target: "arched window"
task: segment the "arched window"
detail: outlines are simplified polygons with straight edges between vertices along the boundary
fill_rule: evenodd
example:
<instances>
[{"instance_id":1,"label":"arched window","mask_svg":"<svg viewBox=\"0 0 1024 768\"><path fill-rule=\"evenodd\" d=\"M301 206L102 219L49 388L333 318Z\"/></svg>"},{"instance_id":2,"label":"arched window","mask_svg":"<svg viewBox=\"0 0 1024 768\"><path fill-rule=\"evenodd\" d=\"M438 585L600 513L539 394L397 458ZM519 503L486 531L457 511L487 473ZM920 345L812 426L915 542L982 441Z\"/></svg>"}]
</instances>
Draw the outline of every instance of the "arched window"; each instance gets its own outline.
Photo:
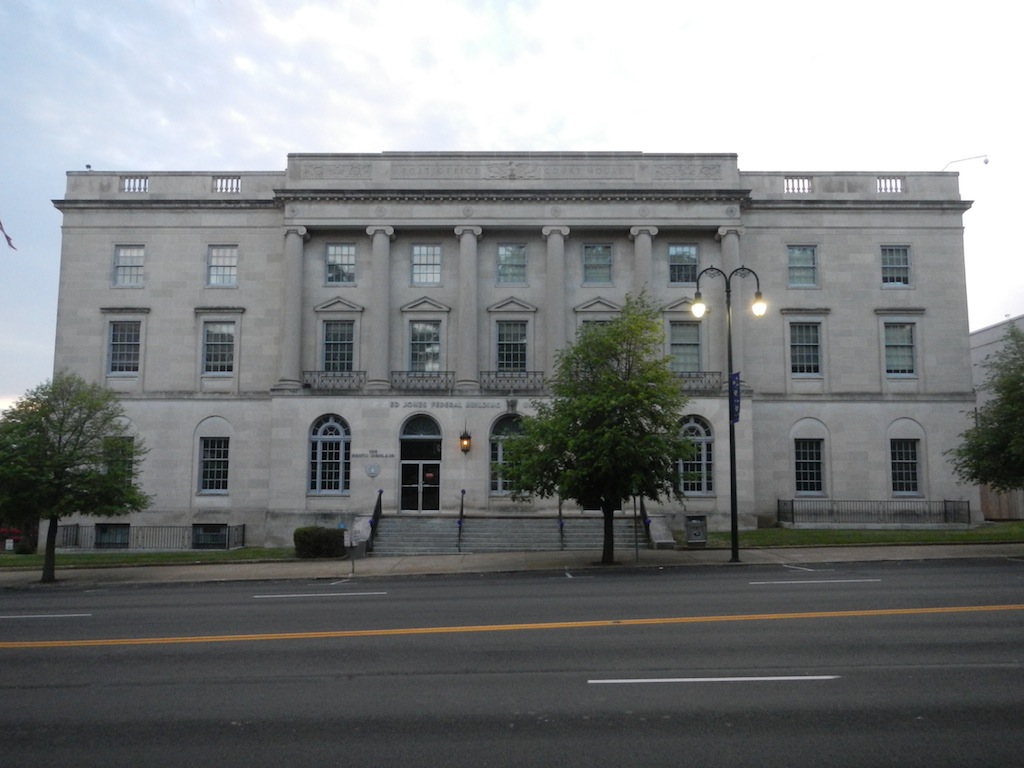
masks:
<instances>
[{"instance_id":1,"label":"arched window","mask_svg":"<svg viewBox=\"0 0 1024 768\"><path fill-rule=\"evenodd\" d=\"M679 470L681 481L681 489L685 494L696 495L710 495L714 494L713 475L713 434L709 423L701 417L692 415L684 418L681 424L682 434L694 444L695 450L691 458L679 461Z\"/></svg>"},{"instance_id":2,"label":"arched window","mask_svg":"<svg viewBox=\"0 0 1024 768\"><path fill-rule=\"evenodd\" d=\"M520 431L521 427L521 420L519 416L509 416L502 417L496 421L491 431L490 440L490 460L491 472L490 491L492 495L506 495L511 491L502 475L502 468L504 464L504 454L503 443L506 438Z\"/></svg>"},{"instance_id":3,"label":"arched window","mask_svg":"<svg viewBox=\"0 0 1024 768\"><path fill-rule=\"evenodd\" d=\"M309 494L340 494L350 490L350 472L351 466L350 433L347 425L338 415L328 414L319 418L312 426L310 434Z\"/></svg>"}]
</instances>

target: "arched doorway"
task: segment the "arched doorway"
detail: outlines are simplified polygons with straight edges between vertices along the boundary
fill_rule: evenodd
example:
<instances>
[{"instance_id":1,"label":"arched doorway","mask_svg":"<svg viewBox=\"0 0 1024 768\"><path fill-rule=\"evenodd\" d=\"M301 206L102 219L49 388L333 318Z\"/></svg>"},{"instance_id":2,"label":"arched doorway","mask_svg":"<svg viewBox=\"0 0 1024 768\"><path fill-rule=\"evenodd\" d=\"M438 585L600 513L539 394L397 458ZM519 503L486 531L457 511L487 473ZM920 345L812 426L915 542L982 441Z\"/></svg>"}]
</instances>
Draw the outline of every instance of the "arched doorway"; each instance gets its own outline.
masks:
<instances>
[{"instance_id":1,"label":"arched doorway","mask_svg":"<svg viewBox=\"0 0 1024 768\"><path fill-rule=\"evenodd\" d=\"M402 429L400 454L401 466L401 476L400 511L415 512L440 511L440 477L442 446L440 427L434 419L424 415L417 415L408 420Z\"/></svg>"}]
</instances>

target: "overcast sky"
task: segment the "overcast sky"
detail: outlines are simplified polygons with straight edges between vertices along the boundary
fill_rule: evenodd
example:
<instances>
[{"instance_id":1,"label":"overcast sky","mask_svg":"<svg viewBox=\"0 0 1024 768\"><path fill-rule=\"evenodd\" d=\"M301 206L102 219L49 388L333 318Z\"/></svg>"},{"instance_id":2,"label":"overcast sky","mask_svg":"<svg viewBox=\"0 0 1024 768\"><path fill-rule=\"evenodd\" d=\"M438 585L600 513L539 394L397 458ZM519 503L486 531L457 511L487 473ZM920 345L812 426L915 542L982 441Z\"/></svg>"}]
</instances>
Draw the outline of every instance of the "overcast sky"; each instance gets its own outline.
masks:
<instances>
[{"instance_id":1,"label":"overcast sky","mask_svg":"<svg viewBox=\"0 0 1024 768\"><path fill-rule=\"evenodd\" d=\"M1022 49L1015 5L1005 0L843 3L688 0L338 0L1 0L0 16L0 218L17 251L0 242L0 408L52 376L61 217L50 201L63 196L67 170L283 170L288 152L473 151L613 151L737 153L743 171L940 171L953 160L988 155L948 166L960 173L961 195L975 203L964 219L971 330L1024 314L1024 261L1018 252L1014 180L1024 179L1020 143Z\"/></svg>"}]
</instances>

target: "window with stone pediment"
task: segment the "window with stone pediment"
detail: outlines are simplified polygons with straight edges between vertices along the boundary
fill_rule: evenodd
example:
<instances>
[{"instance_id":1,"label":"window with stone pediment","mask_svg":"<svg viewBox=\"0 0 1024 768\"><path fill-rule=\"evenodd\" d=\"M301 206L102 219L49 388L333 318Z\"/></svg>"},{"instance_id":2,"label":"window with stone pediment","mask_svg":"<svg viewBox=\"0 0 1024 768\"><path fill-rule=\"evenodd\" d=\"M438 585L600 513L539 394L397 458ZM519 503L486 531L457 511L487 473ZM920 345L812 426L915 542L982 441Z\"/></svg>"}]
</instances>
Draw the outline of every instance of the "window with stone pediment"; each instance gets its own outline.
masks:
<instances>
[{"instance_id":1,"label":"window with stone pediment","mask_svg":"<svg viewBox=\"0 0 1024 768\"><path fill-rule=\"evenodd\" d=\"M437 372L441 370L441 322L429 320L416 320L410 322L410 371L419 372Z\"/></svg>"},{"instance_id":2,"label":"window with stone pediment","mask_svg":"<svg viewBox=\"0 0 1024 768\"><path fill-rule=\"evenodd\" d=\"M527 367L527 320L498 320L497 325L497 346L496 355L497 371L525 371Z\"/></svg>"},{"instance_id":3,"label":"window with stone pediment","mask_svg":"<svg viewBox=\"0 0 1024 768\"><path fill-rule=\"evenodd\" d=\"M231 374L234 370L235 346L235 323L230 321L217 321L203 323L203 374Z\"/></svg>"},{"instance_id":4,"label":"window with stone pediment","mask_svg":"<svg viewBox=\"0 0 1024 768\"><path fill-rule=\"evenodd\" d=\"M137 374L140 368L141 350L141 321L133 320L117 320L109 323L108 373L115 374Z\"/></svg>"},{"instance_id":5,"label":"window with stone pediment","mask_svg":"<svg viewBox=\"0 0 1024 768\"><path fill-rule=\"evenodd\" d=\"M821 373L821 352L820 345L821 325L817 322L792 322L790 326L790 357L791 373L795 374L814 375Z\"/></svg>"},{"instance_id":6,"label":"window with stone pediment","mask_svg":"<svg viewBox=\"0 0 1024 768\"><path fill-rule=\"evenodd\" d=\"M354 351L354 321L348 320L326 320L324 324L323 370L330 372L349 372L353 371Z\"/></svg>"},{"instance_id":7,"label":"window with stone pediment","mask_svg":"<svg viewBox=\"0 0 1024 768\"><path fill-rule=\"evenodd\" d=\"M916 374L915 351L915 324L907 322L891 322L884 324L884 337L886 373L891 376L912 376Z\"/></svg>"},{"instance_id":8,"label":"window with stone pediment","mask_svg":"<svg viewBox=\"0 0 1024 768\"><path fill-rule=\"evenodd\" d=\"M670 337L669 341L670 347L671 367L674 373L692 372L701 371L700 323L691 321L672 321L669 326Z\"/></svg>"}]
</instances>

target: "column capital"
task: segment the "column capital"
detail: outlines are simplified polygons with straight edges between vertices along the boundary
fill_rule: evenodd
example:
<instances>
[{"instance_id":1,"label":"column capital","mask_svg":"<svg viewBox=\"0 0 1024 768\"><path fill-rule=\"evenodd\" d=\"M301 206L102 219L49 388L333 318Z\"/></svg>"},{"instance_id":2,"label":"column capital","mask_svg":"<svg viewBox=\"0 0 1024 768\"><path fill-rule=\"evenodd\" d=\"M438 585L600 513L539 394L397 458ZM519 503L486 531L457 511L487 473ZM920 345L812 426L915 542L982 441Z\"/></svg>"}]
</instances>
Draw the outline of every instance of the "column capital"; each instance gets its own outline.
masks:
<instances>
[{"instance_id":1,"label":"column capital","mask_svg":"<svg viewBox=\"0 0 1024 768\"><path fill-rule=\"evenodd\" d=\"M629 231L630 238L633 239L642 234L648 234L651 238L656 237L659 231L657 227L649 225L632 226Z\"/></svg>"},{"instance_id":2,"label":"column capital","mask_svg":"<svg viewBox=\"0 0 1024 768\"><path fill-rule=\"evenodd\" d=\"M716 239L720 241L729 235L734 235L739 238L742 234L743 228L740 226L727 225L719 227L719 228L716 234Z\"/></svg>"},{"instance_id":3,"label":"column capital","mask_svg":"<svg viewBox=\"0 0 1024 768\"><path fill-rule=\"evenodd\" d=\"M478 226L460 225L454 228L454 232L457 237L461 238L466 235L471 235L478 239L482 236L482 228Z\"/></svg>"},{"instance_id":4,"label":"column capital","mask_svg":"<svg viewBox=\"0 0 1024 768\"><path fill-rule=\"evenodd\" d=\"M395 231L394 227L386 225L372 225L366 228L366 232L368 236L372 237L379 233L386 235L392 241L395 237Z\"/></svg>"},{"instance_id":5,"label":"column capital","mask_svg":"<svg viewBox=\"0 0 1024 768\"><path fill-rule=\"evenodd\" d=\"M289 226L285 228L284 233L286 237L291 234L294 234L300 237L304 241L309 239L310 235L306 227L302 226Z\"/></svg>"},{"instance_id":6,"label":"column capital","mask_svg":"<svg viewBox=\"0 0 1024 768\"><path fill-rule=\"evenodd\" d=\"M548 238L552 235L561 235L563 238L568 236L570 231L569 227L562 225L553 225L551 226L544 226L542 229L542 234L544 238Z\"/></svg>"}]
</instances>

